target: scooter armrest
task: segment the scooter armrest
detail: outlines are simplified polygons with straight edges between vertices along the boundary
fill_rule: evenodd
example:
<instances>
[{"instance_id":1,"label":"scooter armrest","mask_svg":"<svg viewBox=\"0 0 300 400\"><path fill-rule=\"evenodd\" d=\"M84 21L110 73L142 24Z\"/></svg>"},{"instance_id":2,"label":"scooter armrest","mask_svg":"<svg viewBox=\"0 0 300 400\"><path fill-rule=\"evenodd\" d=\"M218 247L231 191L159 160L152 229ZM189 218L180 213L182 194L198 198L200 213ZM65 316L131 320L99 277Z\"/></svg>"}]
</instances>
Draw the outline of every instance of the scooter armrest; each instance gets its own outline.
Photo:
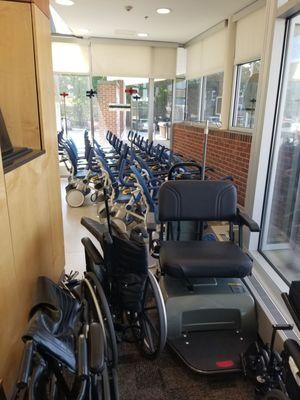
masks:
<instances>
[{"instance_id":1,"label":"scooter armrest","mask_svg":"<svg viewBox=\"0 0 300 400\"><path fill-rule=\"evenodd\" d=\"M244 213L239 210L238 211L238 222L240 225L244 225L248 227L251 232L260 232L260 228L259 226L251 217Z\"/></svg>"}]
</instances>

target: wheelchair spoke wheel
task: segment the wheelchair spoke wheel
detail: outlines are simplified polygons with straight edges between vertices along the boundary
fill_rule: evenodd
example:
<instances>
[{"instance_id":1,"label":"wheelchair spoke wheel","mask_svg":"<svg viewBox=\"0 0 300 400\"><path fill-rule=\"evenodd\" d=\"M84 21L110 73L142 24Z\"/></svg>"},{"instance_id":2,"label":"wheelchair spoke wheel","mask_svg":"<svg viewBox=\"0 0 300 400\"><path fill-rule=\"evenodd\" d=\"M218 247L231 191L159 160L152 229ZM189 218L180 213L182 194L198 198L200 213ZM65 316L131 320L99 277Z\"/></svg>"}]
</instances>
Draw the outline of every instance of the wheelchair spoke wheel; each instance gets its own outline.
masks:
<instances>
[{"instance_id":1,"label":"wheelchair spoke wheel","mask_svg":"<svg viewBox=\"0 0 300 400\"><path fill-rule=\"evenodd\" d=\"M277 389L273 389L267 393L263 398L263 400L289 400L287 396L281 391Z\"/></svg>"},{"instance_id":2,"label":"wheelchair spoke wheel","mask_svg":"<svg viewBox=\"0 0 300 400\"><path fill-rule=\"evenodd\" d=\"M165 347L167 335L167 327L165 306L159 286L156 279L153 274L149 270L142 301L142 309L138 317L138 322L140 329L139 345L144 356L152 359L157 357Z\"/></svg>"},{"instance_id":3,"label":"wheelchair spoke wheel","mask_svg":"<svg viewBox=\"0 0 300 400\"><path fill-rule=\"evenodd\" d=\"M89 282L93 289L96 297L102 318L103 327L105 331L105 335L107 342L107 361L109 367L116 367L118 360L118 355L117 344L114 326L112 317L108 303L103 289L101 284L94 273L90 272L85 274L85 279ZM102 322L99 320L100 324Z\"/></svg>"}]
</instances>

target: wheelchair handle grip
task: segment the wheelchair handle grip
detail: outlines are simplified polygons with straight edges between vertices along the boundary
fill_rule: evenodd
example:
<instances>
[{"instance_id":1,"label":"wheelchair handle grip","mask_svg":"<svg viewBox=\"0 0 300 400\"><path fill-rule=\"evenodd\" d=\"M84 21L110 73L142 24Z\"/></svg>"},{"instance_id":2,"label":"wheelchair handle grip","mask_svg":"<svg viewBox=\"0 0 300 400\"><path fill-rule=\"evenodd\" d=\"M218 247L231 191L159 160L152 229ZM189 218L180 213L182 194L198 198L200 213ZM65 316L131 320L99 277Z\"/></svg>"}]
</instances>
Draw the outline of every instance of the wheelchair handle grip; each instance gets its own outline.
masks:
<instances>
[{"instance_id":1,"label":"wheelchair handle grip","mask_svg":"<svg viewBox=\"0 0 300 400\"><path fill-rule=\"evenodd\" d=\"M23 353L20 369L17 381L17 386L20 388L27 386L31 373L31 369L33 357L34 349L33 340L29 340L25 342L25 347Z\"/></svg>"},{"instance_id":2,"label":"wheelchair handle grip","mask_svg":"<svg viewBox=\"0 0 300 400\"><path fill-rule=\"evenodd\" d=\"M202 167L200 164L193 162L180 162L182 163L177 163L172 166L169 170L168 175L168 180L172 180L172 175L174 171L178 168L183 167L195 167L199 169L200 176L202 173Z\"/></svg>"}]
</instances>

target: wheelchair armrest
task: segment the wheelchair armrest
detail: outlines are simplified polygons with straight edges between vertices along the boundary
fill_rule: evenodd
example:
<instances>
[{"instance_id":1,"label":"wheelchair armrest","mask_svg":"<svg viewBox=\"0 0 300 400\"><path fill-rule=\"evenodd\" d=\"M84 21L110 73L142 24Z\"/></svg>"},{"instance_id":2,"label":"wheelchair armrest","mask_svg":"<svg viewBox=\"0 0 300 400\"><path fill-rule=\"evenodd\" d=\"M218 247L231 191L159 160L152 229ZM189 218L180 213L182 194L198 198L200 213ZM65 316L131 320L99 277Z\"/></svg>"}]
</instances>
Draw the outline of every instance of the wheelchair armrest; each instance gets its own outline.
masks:
<instances>
[{"instance_id":1,"label":"wheelchair armrest","mask_svg":"<svg viewBox=\"0 0 300 400\"><path fill-rule=\"evenodd\" d=\"M101 242L103 235L107 230L106 226L95 220L88 217L82 217L81 220L81 224L101 243Z\"/></svg>"},{"instance_id":2,"label":"wheelchair armrest","mask_svg":"<svg viewBox=\"0 0 300 400\"><path fill-rule=\"evenodd\" d=\"M146 221L147 231L150 233L154 233L152 232L156 231L156 220L154 212L148 212L146 217Z\"/></svg>"},{"instance_id":3,"label":"wheelchair armrest","mask_svg":"<svg viewBox=\"0 0 300 400\"><path fill-rule=\"evenodd\" d=\"M84 247L86 254L93 263L97 265L103 265L104 263L104 261L101 255L93 243L88 237L85 237L81 239L81 241Z\"/></svg>"},{"instance_id":4,"label":"wheelchair armrest","mask_svg":"<svg viewBox=\"0 0 300 400\"><path fill-rule=\"evenodd\" d=\"M260 228L259 226L251 217L244 213L239 210L238 210L237 214L238 218L238 223L241 225L246 225L252 233L253 232L260 232Z\"/></svg>"},{"instance_id":5,"label":"wheelchair armrest","mask_svg":"<svg viewBox=\"0 0 300 400\"><path fill-rule=\"evenodd\" d=\"M81 378L85 378L88 377L88 364L87 345L86 340L84 335L82 334L81 333L78 339L78 343L77 366L77 376Z\"/></svg>"},{"instance_id":6,"label":"wheelchair armrest","mask_svg":"<svg viewBox=\"0 0 300 400\"><path fill-rule=\"evenodd\" d=\"M104 367L105 362L104 339L103 334L100 323L94 322L90 324L89 331L89 365L92 372L97 374L101 373Z\"/></svg>"}]
</instances>

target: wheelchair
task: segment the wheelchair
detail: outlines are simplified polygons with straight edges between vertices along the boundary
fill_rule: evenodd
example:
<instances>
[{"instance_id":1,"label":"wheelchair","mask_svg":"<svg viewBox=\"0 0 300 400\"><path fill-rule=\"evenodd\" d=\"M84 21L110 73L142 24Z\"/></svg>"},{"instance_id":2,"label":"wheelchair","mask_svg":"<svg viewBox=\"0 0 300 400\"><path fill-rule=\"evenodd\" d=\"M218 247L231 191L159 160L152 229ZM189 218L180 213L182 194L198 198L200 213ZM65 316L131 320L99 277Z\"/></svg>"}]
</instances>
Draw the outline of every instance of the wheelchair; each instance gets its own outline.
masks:
<instances>
[{"instance_id":1,"label":"wheelchair","mask_svg":"<svg viewBox=\"0 0 300 400\"><path fill-rule=\"evenodd\" d=\"M157 358L165 347L167 330L166 325L166 312L160 289L156 279L152 272L148 268L148 251L144 240L146 233L142 228L137 226L131 231L130 236L119 228L118 225L108 219L108 224L102 224L90 218L84 217L81 221L82 225L93 235L99 244L99 249L94 245L90 238L84 237L82 241L85 250L86 264L86 272L85 277L91 279L94 285L99 288L100 302L108 304L103 312L106 322L112 314L117 337L121 341L135 342L144 357L151 359Z\"/></svg>"},{"instance_id":2,"label":"wheelchair","mask_svg":"<svg viewBox=\"0 0 300 400\"><path fill-rule=\"evenodd\" d=\"M281 354L275 351L274 346L276 333L279 331L289 331L293 329L291 324L273 325L273 331L270 345L262 345L255 343L256 351L252 353L248 360L249 368L254 374L256 385L256 393L264 396L263 400L296 400L300 398L300 343L294 339L289 338L284 343L283 350ZM300 281L292 281L290 288L289 293L282 293L282 297L298 330L300 329Z\"/></svg>"},{"instance_id":3,"label":"wheelchair","mask_svg":"<svg viewBox=\"0 0 300 400\"><path fill-rule=\"evenodd\" d=\"M250 218L237 208L237 195L235 186L229 181L174 180L163 183L160 189L158 200L159 240L153 239L156 229L155 216L148 215L148 230L150 238L150 249L154 257L158 258L157 277L165 304L167 319L167 344L189 368L199 373L210 374L244 371L243 356L250 345L257 338L257 323L255 302L245 283L244 278L251 274L252 261L243 250L243 226L247 227L253 232L259 232L259 226ZM224 242L202 240L204 236L204 225L209 221L222 221L228 223L230 241ZM239 244L234 243L233 226L238 225L239 233Z\"/></svg>"},{"instance_id":4,"label":"wheelchair","mask_svg":"<svg viewBox=\"0 0 300 400\"><path fill-rule=\"evenodd\" d=\"M70 400L115 400L119 400L116 369L116 359L111 357L111 348L108 343L108 338L115 338L114 332L110 337L106 329L106 325L97 296L97 292L87 278L80 282L72 279L68 279L59 285L44 277L39 277L37 284L35 299L29 315L29 323L23 338L25 344L18 377L10 400ZM6 400L5 392L0 390L1 400Z\"/></svg>"}]
</instances>

